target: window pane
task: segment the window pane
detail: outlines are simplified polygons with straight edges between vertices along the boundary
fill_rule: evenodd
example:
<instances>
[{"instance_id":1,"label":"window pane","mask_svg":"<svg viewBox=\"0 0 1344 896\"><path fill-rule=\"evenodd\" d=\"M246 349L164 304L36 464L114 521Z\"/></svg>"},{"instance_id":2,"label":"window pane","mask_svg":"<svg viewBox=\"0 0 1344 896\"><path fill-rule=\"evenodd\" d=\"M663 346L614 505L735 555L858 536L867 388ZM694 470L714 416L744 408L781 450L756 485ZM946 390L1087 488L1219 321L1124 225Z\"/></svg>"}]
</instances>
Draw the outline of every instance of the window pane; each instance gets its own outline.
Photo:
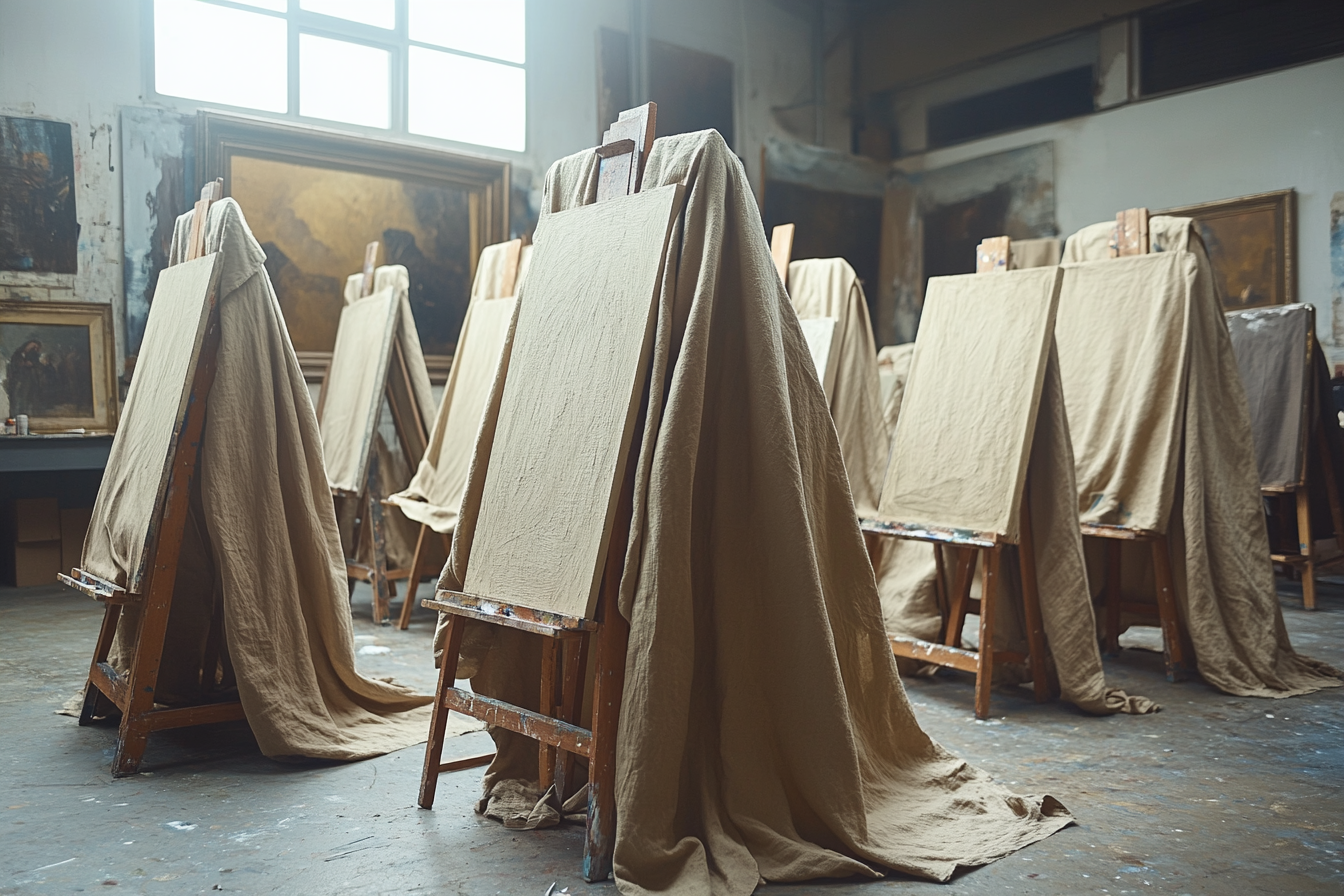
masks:
<instances>
[{"instance_id":1,"label":"window pane","mask_svg":"<svg viewBox=\"0 0 1344 896\"><path fill-rule=\"evenodd\" d=\"M288 7L288 0L234 0L232 1L240 4L278 12L286 12Z\"/></svg>"},{"instance_id":2,"label":"window pane","mask_svg":"<svg viewBox=\"0 0 1344 896\"><path fill-rule=\"evenodd\" d=\"M526 142L526 85L524 69L411 46L409 61L409 130L413 133L522 152Z\"/></svg>"},{"instance_id":3,"label":"window pane","mask_svg":"<svg viewBox=\"0 0 1344 896\"><path fill-rule=\"evenodd\" d=\"M525 63L525 0L409 0L409 35L411 40L518 63Z\"/></svg>"},{"instance_id":4,"label":"window pane","mask_svg":"<svg viewBox=\"0 0 1344 896\"><path fill-rule=\"evenodd\" d=\"M299 115L382 128L390 127L389 66L389 52L378 48L306 34L300 34Z\"/></svg>"},{"instance_id":5,"label":"window pane","mask_svg":"<svg viewBox=\"0 0 1344 896\"><path fill-rule=\"evenodd\" d=\"M395 28L395 0L301 0L300 5L301 10L322 14L387 29Z\"/></svg>"},{"instance_id":6,"label":"window pane","mask_svg":"<svg viewBox=\"0 0 1344 896\"><path fill-rule=\"evenodd\" d=\"M275 112L287 112L287 24L283 18L222 7L193 0L155 0L155 90L166 95ZM247 65L219 65L211 62L203 44L206 40L210 47L242 46L247 48Z\"/></svg>"}]
</instances>

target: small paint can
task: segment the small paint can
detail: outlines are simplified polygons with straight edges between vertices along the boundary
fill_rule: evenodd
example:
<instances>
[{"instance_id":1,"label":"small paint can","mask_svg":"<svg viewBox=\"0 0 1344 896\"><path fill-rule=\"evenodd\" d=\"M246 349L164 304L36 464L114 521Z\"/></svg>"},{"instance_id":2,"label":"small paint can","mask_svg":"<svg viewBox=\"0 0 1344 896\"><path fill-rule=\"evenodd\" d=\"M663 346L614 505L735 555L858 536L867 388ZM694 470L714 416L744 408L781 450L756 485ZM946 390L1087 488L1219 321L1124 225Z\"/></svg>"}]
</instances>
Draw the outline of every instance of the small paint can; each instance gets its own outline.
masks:
<instances>
[{"instance_id":1,"label":"small paint can","mask_svg":"<svg viewBox=\"0 0 1344 896\"><path fill-rule=\"evenodd\" d=\"M25 414L20 414L15 417L16 423L16 434L22 436L29 435L29 417Z\"/></svg>"}]
</instances>

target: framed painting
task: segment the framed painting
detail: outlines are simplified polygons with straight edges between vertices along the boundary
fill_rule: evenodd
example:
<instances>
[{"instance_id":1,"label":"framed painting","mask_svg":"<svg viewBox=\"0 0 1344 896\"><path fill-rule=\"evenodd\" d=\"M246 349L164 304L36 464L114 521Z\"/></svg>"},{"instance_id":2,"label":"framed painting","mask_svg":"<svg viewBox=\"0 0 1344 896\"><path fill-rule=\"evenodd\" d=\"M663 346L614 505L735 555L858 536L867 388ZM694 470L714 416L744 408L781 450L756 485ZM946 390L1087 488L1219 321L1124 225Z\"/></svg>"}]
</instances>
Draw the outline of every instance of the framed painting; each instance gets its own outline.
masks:
<instances>
[{"instance_id":1,"label":"framed painting","mask_svg":"<svg viewBox=\"0 0 1344 896\"><path fill-rule=\"evenodd\" d=\"M111 304L77 302L0 302L0 419L27 414L30 432L111 431L116 427L117 400Z\"/></svg>"},{"instance_id":2,"label":"framed painting","mask_svg":"<svg viewBox=\"0 0 1344 896\"><path fill-rule=\"evenodd\" d=\"M226 194L238 202L267 257L266 266L286 320L292 341L305 370L322 371L334 345L345 278L361 269L365 244L376 239L380 244L378 264L404 264L410 275L412 312L431 374L449 365L468 302L476 263L483 246L509 238L509 162L390 141L351 136L319 128L203 112L197 116L197 170L201 183L222 176Z\"/></svg>"},{"instance_id":3,"label":"framed painting","mask_svg":"<svg viewBox=\"0 0 1344 896\"><path fill-rule=\"evenodd\" d=\"M1296 302L1296 225L1295 190L1284 190L1164 210L1156 214L1190 217L1195 220L1208 252L1224 308L1234 310Z\"/></svg>"}]
</instances>

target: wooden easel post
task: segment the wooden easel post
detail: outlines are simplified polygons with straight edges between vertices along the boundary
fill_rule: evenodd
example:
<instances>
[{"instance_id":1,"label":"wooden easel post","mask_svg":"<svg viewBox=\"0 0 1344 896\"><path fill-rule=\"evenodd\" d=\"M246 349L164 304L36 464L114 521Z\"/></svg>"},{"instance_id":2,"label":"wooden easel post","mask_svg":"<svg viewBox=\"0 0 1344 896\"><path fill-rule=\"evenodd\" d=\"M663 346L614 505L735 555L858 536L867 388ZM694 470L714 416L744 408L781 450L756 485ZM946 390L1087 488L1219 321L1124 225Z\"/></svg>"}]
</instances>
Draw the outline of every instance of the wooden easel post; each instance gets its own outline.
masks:
<instances>
[{"instance_id":1,"label":"wooden easel post","mask_svg":"<svg viewBox=\"0 0 1344 896\"><path fill-rule=\"evenodd\" d=\"M772 231L771 240L771 255L781 281L788 290L788 273L795 233L795 224L789 223L775 226Z\"/></svg>"},{"instance_id":2,"label":"wooden easel post","mask_svg":"<svg viewBox=\"0 0 1344 896\"><path fill-rule=\"evenodd\" d=\"M449 614L446 640L423 769L419 806L432 809L439 773L490 761L492 754L449 763L441 762L447 714L452 709L539 741L539 781L554 781L560 802L564 801L574 754L589 759L589 787L583 874L590 883L610 876L615 835L616 738L622 699L629 629L616 604L632 510L634 463L626 466L617 503L616 520L606 551L600 589L592 619L565 616L458 592L441 591L422 605ZM540 712L535 712L454 687L462 635L468 619L505 626L544 636ZM653 139L656 106L651 103L623 113L605 134L599 155L598 203L638 192ZM585 650L596 637L592 729L577 726L582 700ZM626 450L634 454L640 441L636 435ZM567 755L557 763L555 750ZM560 703L560 716L550 715ZM567 652L561 645L575 641Z\"/></svg>"},{"instance_id":3,"label":"wooden easel post","mask_svg":"<svg viewBox=\"0 0 1344 896\"><path fill-rule=\"evenodd\" d=\"M152 545L142 598L81 568L58 576L60 582L106 604L105 614L90 666L79 724L88 726L112 704L123 713L111 772L116 778L137 773L150 732L246 718L240 702L233 701L170 709L153 708L181 547L188 520L192 484L196 474L208 398L214 378L220 337L218 298L213 288L209 297L209 317L178 436L160 509L151 524ZM186 261L198 260L204 253L209 207L223 197L222 178L205 185L196 204L186 246ZM128 671L124 675L107 662L121 616L121 606L141 602L133 654ZM210 692L217 674L218 649L208 649L204 657L202 691ZM221 617L217 608L207 640L218 645Z\"/></svg>"}]
</instances>

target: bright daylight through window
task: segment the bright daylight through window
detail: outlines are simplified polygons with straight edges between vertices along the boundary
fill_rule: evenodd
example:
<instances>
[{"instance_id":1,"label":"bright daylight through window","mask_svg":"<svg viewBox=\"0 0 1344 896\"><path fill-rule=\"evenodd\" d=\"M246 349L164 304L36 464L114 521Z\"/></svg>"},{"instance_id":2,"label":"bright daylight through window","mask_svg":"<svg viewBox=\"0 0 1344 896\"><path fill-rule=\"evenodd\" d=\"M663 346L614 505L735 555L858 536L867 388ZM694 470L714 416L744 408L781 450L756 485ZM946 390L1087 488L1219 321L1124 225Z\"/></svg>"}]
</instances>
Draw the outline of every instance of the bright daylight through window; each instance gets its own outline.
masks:
<instances>
[{"instance_id":1,"label":"bright daylight through window","mask_svg":"<svg viewBox=\"0 0 1344 896\"><path fill-rule=\"evenodd\" d=\"M526 149L525 0L154 0L154 89L158 94L303 118L344 123L516 151ZM245 50L246 63L229 67L202 64L202 40L212 45L231 45Z\"/></svg>"}]
</instances>

